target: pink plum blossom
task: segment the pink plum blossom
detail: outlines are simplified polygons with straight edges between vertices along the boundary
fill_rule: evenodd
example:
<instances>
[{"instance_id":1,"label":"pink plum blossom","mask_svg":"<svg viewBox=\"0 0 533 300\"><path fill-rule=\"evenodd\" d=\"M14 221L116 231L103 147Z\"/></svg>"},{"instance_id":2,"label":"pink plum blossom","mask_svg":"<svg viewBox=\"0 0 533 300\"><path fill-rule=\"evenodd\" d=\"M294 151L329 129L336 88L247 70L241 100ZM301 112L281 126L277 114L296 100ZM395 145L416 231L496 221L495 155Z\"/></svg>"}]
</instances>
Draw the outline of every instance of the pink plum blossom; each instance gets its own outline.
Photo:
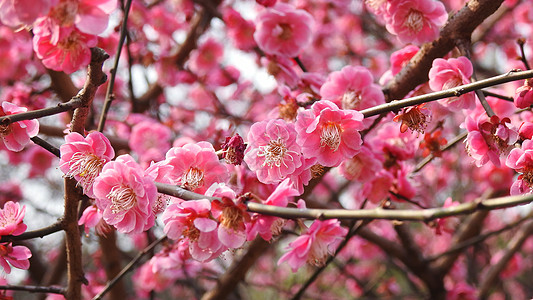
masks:
<instances>
[{"instance_id":1,"label":"pink plum blossom","mask_svg":"<svg viewBox=\"0 0 533 300\"><path fill-rule=\"evenodd\" d=\"M3 24L13 27L17 27L21 25L30 25L38 18L47 14L51 7L56 4L57 0L42 0L38 1L30 0L4 0L0 2L0 19Z\"/></svg>"},{"instance_id":2,"label":"pink plum blossom","mask_svg":"<svg viewBox=\"0 0 533 300\"><path fill-rule=\"evenodd\" d=\"M255 31L255 26L253 22L246 20L235 10L231 8L226 8L223 12L223 19L225 24L227 28L227 33L229 37L238 49L246 51L252 49L257 46L253 36Z\"/></svg>"},{"instance_id":3,"label":"pink plum blossom","mask_svg":"<svg viewBox=\"0 0 533 300\"><path fill-rule=\"evenodd\" d=\"M0 243L0 265L5 273L10 274L11 272L11 266L17 268L26 270L30 267L29 259L32 255L31 251L27 247L23 246L14 246L10 243Z\"/></svg>"},{"instance_id":4,"label":"pink plum blossom","mask_svg":"<svg viewBox=\"0 0 533 300\"><path fill-rule=\"evenodd\" d=\"M466 119L466 128L469 132L466 140L467 150L470 156L476 161L476 165L480 166L486 163L490 160L495 166L500 167L500 157L509 153L513 147L518 138L518 133L507 117L501 120L496 116L489 118L485 115L481 115L475 120L468 115Z\"/></svg>"},{"instance_id":5,"label":"pink plum blossom","mask_svg":"<svg viewBox=\"0 0 533 300\"><path fill-rule=\"evenodd\" d=\"M162 216L163 223L165 224L164 231L170 239L176 239L187 238L189 243L189 250L191 255L194 259L202 262L211 260L215 258L226 249L220 241L217 234L218 223L211 218L211 204L209 200L205 199L200 200L180 201L173 203L167 207Z\"/></svg>"},{"instance_id":6,"label":"pink plum blossom","mask_svg":"<svg viewBox=\"0 0 533 300\"><path fill-rule=\"evenodd\" d=\"M121 155L114 161L108 162L94 181L93 190L95 197L95 203L102 212L105 222L115 227L119 232L128 233L139 233L148 229L154 225L154 215L152 210L157 198L157 189L151 177L147 175L141 167L128 155Z\"/></svg>"},{"instance_id":7,"label":"pink plum blossom","mask_svg":"<svg viewBox=\"0 0 533 300\"><path fill-rule=\"evenodd\" d=\"M35 145L28 149L25 153L25 162L30 165L30 170L27 178L34 178L44 176L49 168L53 165L51 164L56 161L56 157L51 153L40 146Z\"/></svg>"},{"instance_id":8,"label":"pink plum blossom","mask_svg":"<svg viewBox=\"0 0 533 300\"><path fill-rule=\"evenodd\" d=\"M524 84L518 88L517 89L515 93L514 102L517 108L526 108L532 105L533 105L533 86L531 86L530 81L526 80Z\"/></svg>"},{"instance_id":9,"label":"pink plum blossom","mask_svg":"<svg viewBox=\"0 0 533 300\"><path fill-rule=\"evenodd\" d=\"M414 57L416 53L418 53L419 49L420 48L414 45L408 45L403 48L399 50L392 53L390 57L392 75L395 75L399 73L403 67L409 63L412 57Z\"/></svg>"},{"instance_id":10,"label":"pink plum blossom","mask_svg":"<svg viewBox=\"0 0 533 300\"><path fill-rule=\"evenodd\" d=\"M336 219L324 220L326 221L315 220L308 230L294 241L289 244L289 251L282 256L278 261L278 265L286 261L287 261L293 272L295 272L306 263L306 262L316 266L323 266L328 255L333 254L335 248L343 237L347 234L348 230L340 226L340 222Z\"/></svg>"},{"instance_id":11,"label":"pink plum blossom","mask_svg":"<svg viewBox=\"0 0 533 300\"><path fill-rule=\"evenodd\" d=\"M242 246L246 240L245 225L250 219L250 215L247 211L247 207L243 202L241 197L237 198L235 192L224 184L213 184L206 192L206 196L220 197L220 200L217 199L212 202L212 208L211 212L213 217L219 222L217 233L220 242L229 248L238 248Z\"/></svg>"},{"instance_id":12,"label":"pink plum blossom","mask_svg":"<svg viewBox=\"0 0 533 300\"><path fill-rule=\"evenodd\" d=\"M61 155L59 169L68 176L74 177L82 187L85 194L90 197L94 197L93 190L93 185L95 178L99 175L105 164L109 162L116 155L108 139L101 132L91 132L85 138L79 133L73 132L65 136L65 143L60 148Z\"/></svg>"},{"instance_id":13,"label":"pink plum blossom","mask_svg":"<svg viewBox=\"0 0 533 300\"><path fill-rule=\"evenodd\" d=\"M336 71L329 74L327 79L320 89L320 94L323 100L328 100L336 104L343 109L361 110L385 103L384 95L379 86L373 83L373 77L369 70L360 66L345 66L340 71Z\"/></svg>"},{"instance_id":14,"label":"pink plum blossom","mask_svg":"<svg viewBox=\"0 0 533 300\"><path fill-rule=\"evenodd\" d=\"M20 203L9 201L4 204L3 209L0 209L0 236L5 235L19 235L26 231L27 227L23 222L25 214L25 206L20 207Z\"/></svg>"},{"instance_id":15,"label":"pink plum blossom","mask_svg":"<svg viewBox=\"0 0 533 300\"><path fill-rule=\"evenodd\" d=\"M288 123L280 119L266 120L252 125L248 134L248 145L245 153L244 160L250 169L255 172L260 182L267 183L277 183L294 173L296 169L302 165L302 159L300 147L296 142L297 134L293 123Z\"/></svg>"},{"instance_id":16,"label":"pink plum blossom","mask_svg":"<svg viewBox=\"0 0 533 300\"><path fill-rule=\"evenodd\" d=\"M160 176L165 177L169 180L169 183L180 185L189 190L198 193L204 193L214 182L225 183L229 176L226 165L221 163L212 145L207 142L199 142L195 144L186 144L181 147L174 147L167 151L165 163L173 167L172 169L166 169L162 170Z\"/></svg>"},{"instance_id":17,"label":"pink plum blossom","mask_svg":"<svg viewBox=\"0 0 533 300\"><path fill-rule=\"evenodd\" d=\"M440 58L435 59L429 72L429 86L434 91L439 91L453 88L462 85L470 83L470 78L473 72L473 68L472 64L468 58L462 56L457 58L451 58L447 60ZM458 97L453 97L439 101L448 108L461 108L470 109L475 107L475 96L473 92L470 92Z\"/></svg>"},{"instance_id":18,"label":"pink plum blossom","mask_svg":"<svg viewBox=\"0 0 533 300\"><path fill-rule=\"evenodd\" d=\"M506 160L506 165L520 173L521 173L518 177L513 183L510 190L511 195L525 194L529 194L533 193L533 140L525 140L522 144L521 148L516 148L512 149L508 156Z\"/></svg>"},{"instance_id":19,"label":"pink plum blossom","mask_svg":"<svg viewBox=\"0 0 533 300\"><path fill-rule=\"evenodd\" d=\"M95 228L98 234L104 236L112 228L103 221L103 216L101 211L94 205L90 205L83 211L82 215L78 221L78 225L84 225L85 233L87 234L90 228Z\"/></svg>"},{"instance_id":20,"label":"pink plum blossom","mask_svg":"<svg viewBox=\"0 0 533 300\"><path fill-rule=\"evenodd\" d=\"M288 57L296 57L311 43L314 24L314 20L312 16L304 10L294 8L292 5L283 3L276 3L276 5L262 11L256 18L256 30L254 34L254 38L260 48L266 53L272 55L278 55Z\"/></svg>"},{"instance_id":21,"label":"pink plum blossom","mask_svg":"<svg viewBox=\"0 0 533 300\"><path fill-rule=\"evenodd\" d=\"M210 38L197 47L199 48L191 52L191 56L189 60L189 66L191 70L199 75L204 75L208 73L213 69L218 67L224 53L223 45L214 39Z\"/></svg>"},{"instance_id":22,"label":"pink plum blossom","mask_svg":"<svg viewBox=\"0 0 533 300\"><path fill-rule=\"evenodd\" d=\"M5 125L0 123L0 137L3 143L8 150L17 152L22 150L30 142L30 138L35 137L39 131L39 124L37 120L25 120ZM25 107L19 107L16 105L9 102L3 101L0 107L0 116L12 115L28 111Z\"/></svg>"},{"instance_id":23,"label":"pink plum blossom","mask_svg":"<svg viewBox=\"0 0 533 300\"><path fill-rule=\"evenodd\" d=\"M387 1L386 14L384 15L386 20L386 27L389 32L396 35L402 43L409 43L420 44L434 40L438 37L440 28L444 25L448 18L444 5L440 1L432 0L393 0Z\"/></svg>"},{"instance_id":24,"label":"pink plum blossom","mask_svg":"<svg viewBox=\"0 0 533 300\"><path fill-rule=\"evenodd\" d=\"M158 122L147 120L134 125L132 129L128 144L132 150L136 152L143 161L148 161L150 158L154 160L160 160L164 158L164 154L170 147L171 130L166 126ZM155 155L155 157L151 156Z\"/></svg>"},{"instance_id":25,"label":"pink plum blossom","mask_svg":"<svg viewBox=\"0 0 533 300\"><path fill-rule=\"evenodd\" d=\"M49 30L45 20L35 25L33 31L34 35L33 40L33 48L38 57L47 68L57 71L63 71L67 73L72 73L89 64L91 57L91 53L90 48L96 46L97 42L96 36L87 34L79 31L74 27L60 27L56 36Z\"/></svg>"},{"instance_id":26,"label":"pink plum blossom","mask_svg":"<svg viewBox=\"0 0 533 300\"><path fill-rule=\"evenodd\" d=\"M304 157L317 157L317 162L322 165L330 167L337 166L345 159L350 158L357 154L360 150L362 142L361 137L358 131L363 129L363 116L360 112L353 110L341 110L332 102L326 100L322 100L313 104L309 110L299 111L295 125L298 134L297 139L297 143L301 146Z\"/></svg>"},{"instance_id":27,"label":"pink plum blossom","mask_svg":"<svg viewBox=\"0 0 533 300\"><path fill-rule=\"evenodd\" d=\"M247 240L249 241L254 240L258 233L264 240L269 241L272 239L273 235L279 235L285 222L284 220L278 217L259 214L254 214L251 219L250 222L246 223ZM282 182L281 182L267 199L263 201L263 204L281 207L285 207L289 204L289 199L300 194L292 185L288 179L286 179Z\"/></svg>"},{"instance_id":28,"label":"pink plum blossom","mask_svg":"<svg viewBox=\"0 0 533 300\"><path fill-rule=\"evenodd\" d=\"M363 145L360 152L352 158L347 160L343 161L339 167L339 171L346 179L361 182L365 182L373 179L382 168L384 158L377 153L371 150L367 145Z\"/></svg>"},{"instance_id":29,"label":"pink plum blossom","mask_svg":"<svg viewBox=\"0 0 533 300\"><path fill-rule=\"evenodd\" d=\"M59 0L59 3L52 8L49 14L49 18L53 24L52 31L56 31L60 27L65 27L74 26L83 33L94 35L102 33L107 27L110 13L117 7L117 0L100 0L96 1L92 0Z\"/></svg>"}]
</instances>

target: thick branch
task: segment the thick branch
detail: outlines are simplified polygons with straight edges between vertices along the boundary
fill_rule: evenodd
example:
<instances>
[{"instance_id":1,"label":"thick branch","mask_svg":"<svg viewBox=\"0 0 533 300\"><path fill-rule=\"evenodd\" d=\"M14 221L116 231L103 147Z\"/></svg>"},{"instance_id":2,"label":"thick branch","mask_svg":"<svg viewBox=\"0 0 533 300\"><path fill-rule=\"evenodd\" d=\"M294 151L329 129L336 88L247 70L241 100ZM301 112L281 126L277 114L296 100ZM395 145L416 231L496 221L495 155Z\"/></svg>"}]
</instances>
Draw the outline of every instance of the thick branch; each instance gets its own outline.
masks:
<instances>
[{"instance_id":1,"label":"thick branch","mask_svg":"<svg viewBox=\"0 0 533 300\"><path fill-rule=\"evenodd\" d=\"M65 206L63 222L66 235L68 283L66 294L67 299L77 300L81 298L81 285L85 280L82 265L82 254L79 227L77 223L78 219L78 205L83 196L74 179L65 176L64 183ZM104 83L107 77L102 70L103 63L109 57L102 49L96 48L91 48L92 55L84 88L79 92L77 96L82 102L82 106L75 110L71 125L71 131L79 133L83 135L85 130L85 124L89 111L92 102L99 86Z\"/></svg>"},{"instance_id":2,"label":"thick branch","mask_svg":"<svg viewBox=\"0 0 533 300\"><path fill-rule=\"evenodd\" d=\"M25 291L33 293L45 293L64 294L66 289L57 287L37 286L23 285L24 286L10 285L0 285L0 290L12 290Z\"/></svg>"},{"instance_id":3,"label":"thick branch","mask_svg":"<svg viewBox=\"0 0 533 300\"><path fill-rule=\"evenodd\" d=\"M31 231L28 231L16 236L9 235L5 235L0 237L0 243L16 241L25 240L31 239L39 237L41 238L43 237L62 230L63 228L63 223L60 221L53 224L43 228Z\"/></svg>"},{"instance_id":4,"label":"thick branch","mask_svg":"<svg viewBox=\"0 0 533 300\"><path fill-rule=\"evenodd\" d=\"M390 81L385 89L385 93L389 102L396 99L401 99L417 86L428 80L428 73L434 59L442 57L454 48L458 40L470 39L473 30L482 23L485 19L496 11L504 0L470 0L466 6L451 17L451 18L441 31L439 38L433 42L424 44L418 53L414 56L406 67Z\"/></svg>"}]
</instances>

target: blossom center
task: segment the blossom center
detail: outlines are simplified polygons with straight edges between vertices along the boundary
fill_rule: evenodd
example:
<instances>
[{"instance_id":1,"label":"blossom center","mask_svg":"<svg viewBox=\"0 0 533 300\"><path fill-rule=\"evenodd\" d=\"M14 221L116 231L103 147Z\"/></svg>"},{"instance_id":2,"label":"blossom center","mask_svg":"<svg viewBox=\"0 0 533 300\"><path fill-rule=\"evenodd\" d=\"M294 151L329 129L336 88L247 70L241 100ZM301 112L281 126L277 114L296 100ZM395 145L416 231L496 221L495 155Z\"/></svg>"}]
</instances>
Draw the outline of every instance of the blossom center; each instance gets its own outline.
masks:
<instances>
[{"instance_id":1,"label":"blossom center","mask_svg":"<svg viewBox=\"0 0 533 300\"><path fill-rule=\"evenodd\" d=\"M59 26L66 27L73 25L75 20L76 15L78 11L78 1L72 1L66 0L68 1L61 1L58 5L53 8L50 14L52 18L60 22Z\"/></svg>"},{"instance_id":2,"label":"blossom center","mask_svg":"<svg viewBox=\"0 0 533 300\"><path fill-rule=\"evenodd\" d=\"M285 144L285 140L279 136L277 140L270 140L266 146L259 146L259 152L257 156L266 158L262 166L268 165L270 167L275 166L280 167L283 162L283 160L287 151L287 148Z\"/></svg>"},{"instance_id":3,"label":"blossom center","mask_svg":"<svg viewBox=\"0 0 533 300\"><path fill-rule=\"evenodd\" d=\"M198 168L192 167L183 175L182 179L182 183L185 188L190 190L192 191L196 190L199 186L203 185L204 181L204 172Z\"/></svg>"},{"instance_id":4,"label":"blossom center","mask_svg":"<svg viewBox=\"0 0 533 300\"><path fill-rule=\"evenodd\" d=\"M421 31L423 27L424 23L424 19L423 15L420 11L412 9L411 9L408 14L406 19L404 23L404 25L410 29L413 33L417 33Z\"/></svg>"},{"instance_id":5,"label":"blossom center","mask_svg":"<svg viewBox=\"0 0 533 300\"><path fill-rule=\"evenodd\" d=\"M191 226L186 229L185 230L183 233L184 236L188 237L191 242L194 242L198 240L200 236L200 230L193 226Z\"/></svg>"},{"instance_id":6,"label":"blossom center","mask_svg":"<svg viewBox=\"0 0 533 300\"><path fill-rule=\"evenodd\" d=\"M137 197L135 193L131 187L121 185L123 186L117 186L113 187L111 191L107 194L107 198L111 200L112 203L110 207L112 212L116 214L125 211L129 210L135 206L137 202Z\"/></svg>"},{"instance_id":7,"label":"blossom center","mask_svg":"<svg viewBox=\"0 0 533 300\"><path fill-rule=\"evenodd\" d=\"M92 153L88 153L76 152L71 158L70 169L66 176L80 176L79 183L82 187L87 187L93 184L95 179L100 173L105 162Z\"/></svg>"},{"instance_id":8,"label":"blossom center","mask_svg":"<svg viewBox=\"0 0 533 300\"><path fill-rule=\"evenodd\" d=\"M1 135L5 136L10 134L12 130L11 126L9 125L11 124L6 124L8 125L0 125L0 135Z\"/></svg>"},{"instance_id":9,"label":"blossom center","mask_svg":"<svg viewBox=\"0 0 533 300\"><path fill-rule=\"evenodd\" d=\"M327 146L328 147L333 151L337 151L340 145L341 139L341 135L342 129L338 123L332 122L328 122L323 126L322 130L320 140L321 138L321 146L323 147Z\"/></svg>"},{"instance_id":10,"label":"blossom center","mask_svg":"<svg viewBox=\"0 0 533 300\"><path fill-rule=\"evenodd\" d=\"M239 230L242 224L242 217L241 212L238 207L232 206L227 206L229 207L225 207L222 211L221 220L221 225L227 228L235 230L233 231Z\"/></svg>"},{"instance_id":11,"label":"blossom center","mask_svg":"<svg viewBox=\"0 0 533 300\"><path fill-rule=\"evenodd\" d=\"M448 80L443 84L442 89L443 90L454 88L462 84L462 79L458 76L454 76Z\"/></svg>"},{"instance_id":12,"label":"blossom center","mask_svg":"<svg viewBox=\"0 0 533 300\"><path fill-rule=\"evenodd\" d=\"M341 101L341 102L343 109L354 109L358 106L362 99L361 94L354 91L346 91L343 95Z\"/></svg>"},{"instance_id":13,"label":"blossom center","mask_svg":"<svg viewBox=\"0 0 533 300\"><path fill-rule=\"evenodd\" d=\"M291 26L288 24L279 24L279 26L281 30L280 34L277 36L282 40L289 40L291 39L293 35Z\"/></svg>"}]
</instances>

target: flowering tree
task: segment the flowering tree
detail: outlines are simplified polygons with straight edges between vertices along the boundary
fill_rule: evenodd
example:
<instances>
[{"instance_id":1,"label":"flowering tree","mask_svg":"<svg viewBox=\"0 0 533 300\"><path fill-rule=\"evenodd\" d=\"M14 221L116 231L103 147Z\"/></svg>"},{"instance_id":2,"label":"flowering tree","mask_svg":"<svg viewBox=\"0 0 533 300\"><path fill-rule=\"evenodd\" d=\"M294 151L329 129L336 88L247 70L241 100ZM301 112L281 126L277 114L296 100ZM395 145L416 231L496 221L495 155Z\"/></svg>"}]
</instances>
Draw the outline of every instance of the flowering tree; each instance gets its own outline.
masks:
<instances>
[{"instance_id":1,"label":"flowering tree","mask_svg":"<svg viewBox=\"0 0 533 300\"><path fill-rule=\"evenodd\" d=\"M227 1L213 0L152 1L136 0L0 0L0 145L2 169L0 191L0 266L6 276L0 278L0 298L28 297L29 293L41 293L45 299L183 299L267 298L286 299L404 298L409 299L531 299L533 224L530 204L533 200L533 73L529 67L533 54L533 9L528 1L506 0Z\"/></svg>"}]
</instances>

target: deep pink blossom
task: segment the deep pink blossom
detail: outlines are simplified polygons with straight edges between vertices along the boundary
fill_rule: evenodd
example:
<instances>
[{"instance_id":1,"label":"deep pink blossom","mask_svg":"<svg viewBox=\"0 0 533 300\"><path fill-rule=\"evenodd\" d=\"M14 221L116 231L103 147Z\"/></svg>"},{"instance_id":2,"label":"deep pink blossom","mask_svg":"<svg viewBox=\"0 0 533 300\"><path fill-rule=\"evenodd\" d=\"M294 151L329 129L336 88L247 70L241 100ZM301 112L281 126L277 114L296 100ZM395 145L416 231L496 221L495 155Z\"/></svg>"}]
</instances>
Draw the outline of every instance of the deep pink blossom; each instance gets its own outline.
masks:
<instances>
[{"instance_id":1,"label":"deep pink blossom","mask_svg":"<svg viewBox=\"0 0 533 300\"><path fill-rule=\"evenodd\" d=\"M429 72L429 86L434 91L439 91L453 88L462 85L470 83L470 78L473 72L473 68L472 64L468 58L462 56L457 58L451 58L447 60L440 58L435 59ZM475 107L475 97L474 92L470 92L457 97L453 97L440 101L442 104L450 108L461 108L470 109Z\"/></svg>"},{"instance_id":2,"label":"deep pink blossom","mask_svg":"<svg viewBox=\"0 0 533 300\"><path fill-rule=\"evenodd\" d=\"M516 148L512 149L508 156L506 160L506 165L520 173L521 173L518 177L513 183L510 190L511 195L525 194L529 194L533 193L533 140L525 140L522 144L521 148Z\"/></svg>"},{"instance_id":3,"label":"deep pink blossom","mask_svg":"<svg viewBox=\"0 0 533 300\"><path fill-rule=\"evenodd\" d=\"M352 158L347 160L343 161L339 167L339 171L346 179L361 182L365 182L373 179L382 168L384 158L380 156L377 152L371 150L367 145L363 145L360 152Z\"/></svg>"},{"instance_id":4,"label":"deep pink blossom","mask_svg":"<svg viewBox=\"0 0 533 300\"><path fill-rule=\"evenodd\" d=\"M0 243L0 265L5 273L10 274L11 272L11 266L17 268L26 270L30 267L29 259L32 255L30 250L24 246L14 246L10 243Z\"/></svg>"},{"instance_id":5,"label":"deep pink blossom","mask_svg":"<svg viewBox=\"0 0 533 300\"><path fill-rule=\"evenodd\" d=\"M214 182L225 183L229 176L226 165L221 163L212 145L206 142L199 142L195 144L186 144L181 147L174 147L169 150L166 155L165 164L171 165L174 168L162 170L160 176L166 177L172 184L178 184L189 190L199 193L204 193Z\"/></svg>"},{"instance_id":6,"label":"deep pink blossom","mask_svg":"<svg viewBox=\"0 0 533 300\"><path fill-rule=\"evenodd\" d=\"M39 131L39 124L37 120L25 120L5 125L0 125L0 137L3 143L8 150L17 152L22 150L30 142L30 138L36 136ZM0 116L12 115L28 111L25 107L19 107L16 105L9 102L3 101L0 107Z\"/></svg>"},{"instance_id":7,"label":"deep pink blossom","mask_svg":"<svg viewBox=\"0 0 533 300\"><path fill-rule=\"evenodd\" d=\"M0 236L5 235L19 235L26 231L27 227L23 222L25 214L25 206L20 207L20 204L11 201L7 201L4 205L3 209L0 209Z\"/></svg>"},{"instance_id":8,"label":"deep pink blossom","mask_svg":"<svg viewBox=\"0 0 533 300\"><path fill-rule=\"evenodd\" d=\"M533 86L531 86L530 81L526 79L525 84L516 89L514 100L516 107L521 108L526 108L532 105L533 105Z\"/></svg>"},{"instance_id":9,"label":"deep pink blossom","mask_svg":"<svg viewBox=\"0 0 533 300\"><path fill-rule=\"evenodd\" d=\"M440 1L432 0L392 0L387 3L386 15L384 15L386 20L386 27L389 32L396 35L402 43L409 43L420 44L434 40L438 37L440 28L444 25L448 18L444 5Z\"/></svg>"},{"instance_id":10,"label":"deep pink blossom","mask_svg":"<svg viewBox=\"0 0 533 300\"><path fill-rule=\"evenodd\" d=\"M390 57L392 75L395 75L399 73L404 66L408 64L412 57L414 57L420 48L414 45L408 45L403 48L399 50L392 53Z\"/></svg>"},{"instance_id":11,"label":"deep pink blossom","mask_svg":"<svg viewBox=\"0 0 533 300\"><path fill-rule=\"evenodd\" d=\"M358 131L363 129L363 116L360 112L353 110L341 110L332 102L326 100L322 100L315 103L309 110L299 111L295 125L298 134L297 139L297 143L301 146L304 157L317 157L317 162L322 165L331 167L339 165L344 159L351 158L359 152L362 142L361 137Z\"/></svg>"},{"instance_id":12,"label":"deep pink blossom","mask_svg":"<svg viewBox=\"0 0 533 300\"><path fill-rule=\"evenodd\" d=\"M128 233L139 233L148 229L154 225L154 215L152 210L157 198L157 189L151 177L147 175L141 167L128 155L121 155L114 161L108 162L95 180L93 187L93 191L95 196L95 203L102 212L105 222L115 227L119 232Z\"/></svg>"},{"instance_id":13,"label":"deep pink blossom","mask_svg":"<svg viewBox=\"0 0 533 300\"><path fill-rule=\"evenodd\" d=\"M79 133L73 132L65 136L65 143L60 148L61 155L59 169L68 176L72 176L77 180L79 185L82 186L84 193L90 197L94 197L93 190L93 184L96 178L103 168L106 163L113 159L115 153L108 139L101 132L91 132L85 138Z\"/></svg>"},{"instance_id":14,"label":"deep pink blossom","mask_svg":"<svg viewBox=\"0 0 533 300\"><path fill-rule=\"evenodd\" d=\"M72 73L89 64L91 57L91 53L90 48L96 46L98 37L78 31L75 27L60 27L56 36L52 35L52 32L47 28L46 19L35 25L33 31L34 35L33 40L33 47L38 58L42 59L42 63L48 68L57 71L63 71L67 73Z\"/></svg>"},{"instance_id":15,"label":"deep pink blossom","mask_svg":"<svg viewBox=\"0 0 533 300\"><path fill-rule=\"evenodd\" d=\"M241 50L247 51L252 49L257 46L253 36L255 31L255 26L253 22L246 20L241 16L239 12L231 8L226 8L223 12L223 19L225 24L227 28L227 33L229 37L237 48Z\"/></svg>"},{"instance_id":16,"label":"deep pink blossom","mask_svg":"<svg viewBox=\"0 0 533 300\"><path fill-rule=\"evenodd\" d=\"M101 211L95 205L91 205L86 208L82 214L82 215L78 221L78 225L84 225L85 233L88 234L90 228L95 228L97 233L102 236L105 236L112 228L103 221L103 216Z\"/></svg>"},{"instance_id":17,"label":"deep pink blossom","mask_svg":"<svg viewBox=\"0 0 533 300\"><path fill-rule=\"evenodd\" d=\"M215 258L226 249L220 241L217 234L218 223L212 219L210 212L211 210L211 205L210 201L206 199L194 200L177 202L173 203L167 207L162 216L163 223L165 224L164 231L170 239L176 239L187 238L188 240L190 253L193 258L199 261L208 261Z\"/></svg>"},{"instance_id":18,"label":"deep pink blossom","mask_svg":"<svg viewBox=\"0 0 533 300\"><path fill-rule=\"evenodd\" d=\"M254 34L254 38L261 49L266 53L272 55L277 55L289 57L296 57L311 43L314 24L314 19L309 13L303 10L295 8L291 5L283 3L276 3L276 5L261 12L256 19L256 30Z\"/></svg>"},{"instance_id":19,"label":"deep pink blossom","mask_svg":"<svg viewBox=\"0 0 533 300\"><path fill-rule=\"evenodd\" d=\"M205 75L213 69L218 67L224 53L224 49L222 44L211 37L204 42L196 49L191 52L191 56L189 60L189 66L191 70L199 75Z\"/></svg>"},{"instance_id":20,"label":"deep pink blossom","mask_svg":"<svg viewBox=\"0 0 533 300\"><path fill-rule=\"evenodd\" d=\"M360 66L345 66L340 71L336 71L329 74L327 79L320 89L320 94L323 100L328 100L333 102L343 109L361 110L381 104L385 102L384 96L382 90L378 85L373 83L373 77L369 70Z\"/></svg>"},{"instance_id":21,"label":"deep pink blossom","mask_svg":"<svg viewBox=\"0 0 533 300\"><path fill-rule=\"evenodd\" d=\"M465 122L468 133L466 141L467 150L470 156L476 161L476 165L480 166L486 163L490 160L495 166L500 167L500 157L509 153L513 147L518 138L518 133L507 117L501 120L496 116L489 118L485 115L481 115L475 120L468 115Z\"/></svg>"},{"instance_id":22,"label":"deep pink blossom","mask_svg":"<svg viewBox=\"0 0 533 300\"><path fill-rule=\"evenodd\" d=\"M305 234L303 234L294 241L289 244L289 251L282 256L278 261L278 265L286 261L287 261L293 272L295 272L306 263L306 262L316 266L323 266L328 255L333 254L336 246L349 230L340 226L340 222L336 219L324 220L326 221L315 220Z\"/></svg>"},{"instance_id":23,"label":"deep pink blossom","mask_svg":"<svg viewBox=\"0 0 533 300\"><path fill-rule=\"evenodd\" d=\"M252 125L248 134L248 145L245 154L244 160L250 169L255 172L260 182L267 183L277 183L293 173L302 163L302 159L300 147L296 142L297 134L293 123L288 123L280 119L266 120Z\"/></svg>"},{"instance_id":24,"label":"deep pink blossom","mask_svg":"<svg viewBox=\"0 0 533 300\"><path fill-rule=\"evenodd\" d=\"M51 153L40 146L35 145L26 151L25 152L25 162L30 166L30 170L27 178L34 178L41 177L45 175L47 171L52 165L52 163L56 161L56 157Z\"/></svg>"}]
</instances>

